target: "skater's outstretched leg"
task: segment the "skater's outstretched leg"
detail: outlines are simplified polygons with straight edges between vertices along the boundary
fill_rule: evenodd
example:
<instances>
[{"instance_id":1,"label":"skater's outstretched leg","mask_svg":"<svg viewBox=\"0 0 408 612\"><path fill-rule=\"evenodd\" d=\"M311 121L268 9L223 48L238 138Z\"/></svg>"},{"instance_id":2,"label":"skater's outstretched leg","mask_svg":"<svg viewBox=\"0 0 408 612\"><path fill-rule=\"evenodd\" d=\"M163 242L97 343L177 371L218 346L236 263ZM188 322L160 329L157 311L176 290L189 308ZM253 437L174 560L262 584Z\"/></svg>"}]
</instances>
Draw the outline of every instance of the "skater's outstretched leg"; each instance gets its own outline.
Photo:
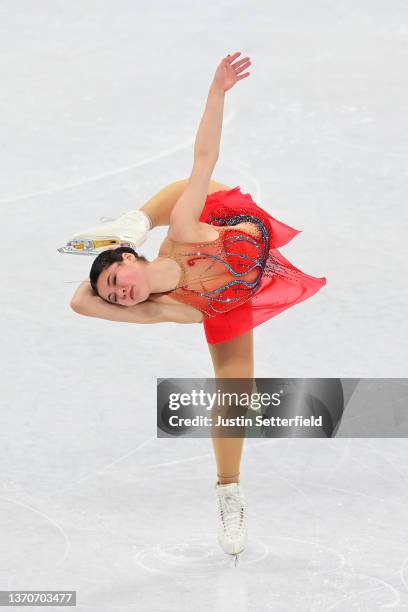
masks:
<instances>
[{"instance_id":1,"label":"skater's outstretched leg","mask_svg":"<svg viewBox=\"0 0 408 612\"><path fill-rule=\"evenodd\" d=\"M170 183L153 196L142 206L140 210L147 214L152 221L153 227L170 225L170 219L172 210L186 188L190 179L187 178ZM207 195L220 191L227 191L232 188L215 180L211 179L208 186Z\"/></svg>"},{"instance_id":2,"label":"skater's outstretched leg","mask_svg":"<svg viewBox=\"0 0 408 612\"><path fill-rule=\"evenodd\" d=\"M189 179L183 179L171 183L164 187L147 201L143 206L138 209L130 210L107 222L102 223L73 234L70 240L62 247L57 250L62 253L96 255L108 248L115 248L121 246L130 246L135 249L146 242L148 231L158 226L169 225L172 210L188 184ZM210 180L206 194L210 195L216 191L230 190L231 188L214 180Z\"/></svg>"}]
</instances>

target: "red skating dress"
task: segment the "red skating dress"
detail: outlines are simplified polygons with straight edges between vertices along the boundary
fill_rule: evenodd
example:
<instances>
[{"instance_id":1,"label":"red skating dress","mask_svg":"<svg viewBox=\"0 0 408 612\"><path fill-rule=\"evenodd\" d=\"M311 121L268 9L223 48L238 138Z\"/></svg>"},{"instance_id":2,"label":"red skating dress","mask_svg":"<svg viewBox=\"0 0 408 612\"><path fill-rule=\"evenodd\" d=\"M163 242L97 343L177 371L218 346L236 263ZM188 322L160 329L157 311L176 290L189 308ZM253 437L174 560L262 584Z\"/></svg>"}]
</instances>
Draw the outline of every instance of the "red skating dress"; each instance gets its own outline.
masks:
<instances>
[{"instance_id":1,"label":"red skating dress","mask_svg":"<svg viewBox=\"0 0 408 612\"><path fill-rule=\"evenodd\" d=\"M192 306L203 312L203 322L207 343L214 344L231 339L253 328L315 294L327 282L325 277L318 278L304 273L289 262L277 249L303 230L297 230L276 219L257 205L249 194L242 194L239 186L227 191L219 191L208 196L199 220L213 225L220 235L214 241L201 243L176 242L166 237L159 254L173 258L180 264L182 271L177 287L165 293L175 300Z\"/></svg>"}]
</instances>

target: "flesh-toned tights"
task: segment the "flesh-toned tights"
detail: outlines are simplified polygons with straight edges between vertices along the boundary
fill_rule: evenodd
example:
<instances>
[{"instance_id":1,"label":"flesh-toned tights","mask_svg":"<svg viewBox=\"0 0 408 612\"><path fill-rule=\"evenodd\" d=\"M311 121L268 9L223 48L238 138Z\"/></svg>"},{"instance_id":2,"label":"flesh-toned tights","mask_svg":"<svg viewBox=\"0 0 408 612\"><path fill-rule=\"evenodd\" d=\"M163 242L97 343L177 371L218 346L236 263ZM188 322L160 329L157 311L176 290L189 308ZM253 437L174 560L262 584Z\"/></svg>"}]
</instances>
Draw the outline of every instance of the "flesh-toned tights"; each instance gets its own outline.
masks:
<instances>
[{"instance_id":1,"label":"flesh-toned tights","mask_svg":"<svg viewBox=\"0 0 408 612\"><path fill-rule=\"evenodd\" d=\"M240 381L238 386L240 392L250 393L254 374L253 329L239 336L221 343L208 345L213 363L215 377L217 381L217 389L227 392L236 392L236 386L228 381L217 379L240 378L249 380ZM239 482L239 476L244 437L225 437L213 435L212 439L217 468L218 481L221 485L233 482Z\"/></svg>"}]
</instances>

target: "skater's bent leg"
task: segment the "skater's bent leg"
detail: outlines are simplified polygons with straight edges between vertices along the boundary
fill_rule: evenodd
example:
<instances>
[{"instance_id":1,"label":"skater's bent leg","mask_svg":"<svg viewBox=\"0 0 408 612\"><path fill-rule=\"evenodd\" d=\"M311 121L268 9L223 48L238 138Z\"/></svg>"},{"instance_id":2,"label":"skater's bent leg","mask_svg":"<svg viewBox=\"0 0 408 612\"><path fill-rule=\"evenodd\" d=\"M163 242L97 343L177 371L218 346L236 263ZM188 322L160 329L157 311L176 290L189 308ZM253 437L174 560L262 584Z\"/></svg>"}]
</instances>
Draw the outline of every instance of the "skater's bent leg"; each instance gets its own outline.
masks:
<instances>
[{"instance_id":1,"label":"skater's bent leg","mask_svg":"<svg viewBox=\"0 0 408 612\"><path fill-rule=\"evenodd\" d=\"M152 227L163 226L169 225L171 213L176 203L184 191L188 183L189 179L183 179L169 184L164 187L144 204L140 209L146 213L150 218L152 222ZM207 195L219 191L226 190L230 190L231 188L214 180L210 180L207 191Z\"/></svg>"},{"instance_id":2,"label":"skater's bent leg","mask_svg":"<svg viewBox=\"0 0 408 612\"><path fill-rule=\"evenodd\" d=\"M231 340L217 344L208 345L214 368L214 374L216 379L240 378L244 379L240 385L240 391L251 392L254 372L253 330L249 331ZM240 465L244 440L244 435L237 437L220 437L213 435L212 440L217 467L218 483L223 484L235 482L240 482ZM220 391L233 392L232 388L228 389L228 382L220 379Z\"/></svg>"}]
</instances>

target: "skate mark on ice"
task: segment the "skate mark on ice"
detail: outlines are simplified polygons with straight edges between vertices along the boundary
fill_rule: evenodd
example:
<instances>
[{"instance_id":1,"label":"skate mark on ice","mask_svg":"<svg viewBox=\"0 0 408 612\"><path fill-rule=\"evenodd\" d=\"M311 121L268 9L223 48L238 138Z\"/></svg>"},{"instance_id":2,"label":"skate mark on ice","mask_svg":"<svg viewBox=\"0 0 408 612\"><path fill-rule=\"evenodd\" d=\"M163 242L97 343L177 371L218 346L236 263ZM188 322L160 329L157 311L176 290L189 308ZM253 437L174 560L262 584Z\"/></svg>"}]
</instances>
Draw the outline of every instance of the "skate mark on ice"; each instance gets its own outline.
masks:
<instances>
[{"instance_id":1,"label":"skate mark on ice","mask_svg":"<svg viewBox=\"0 0 408 612\"><path fill-rule=\"evenodd\" d=\"M56 561L55 568L56 568L63 564L68 555L70 551L71 545L70 539L64 529L53 519L49 516L43 512L27 504L2 496L0 496L0 500L19 506L39 516L49 523L58 530L64 540L65 544L65 548L63 554L57 562ZM47 544L44 542L44 546Z\"/></svg>"},{"instance_id":2,"label":"skate mark on ice","mask_svg":"<svg viewBox=\"0 0 408 612\"><path fill-rule=\"evenodd\" d=\"M11 203L37 197L56 193L79 187L86 184L100 181L113 176L118 175L154 162L162 158L170 156L179 151L191 147L194 141L190 139L169 149L163 151L148 158L143 159L133 164L115 169L108 172L79 180L59 187L55 187L11 198L0 200L0 203ZM228 125L235 117L235 112L233 109L230 114L224 119L224 126Z\"/></svg>"},{"instance_id":3,"label":"skate mark on ice","mask_svg":"<svg viewBox=\"0 0 408 612\"><path fill-rule=\"evenodd\" d=\"M200 538L194 537L160 543L155 546L137 551L134 558L138 566L152 573L179 575L181 570L184 575L199 575L206 576L210 572L217 572L223 568L231 567L231 558L235 555L227 555L218 548L214 533L203 534ZM269 547L259 539L253 538L252 541L240 555L239 565L251 565L265 559L269 554Z\"/></svg>"}]
</instances>

